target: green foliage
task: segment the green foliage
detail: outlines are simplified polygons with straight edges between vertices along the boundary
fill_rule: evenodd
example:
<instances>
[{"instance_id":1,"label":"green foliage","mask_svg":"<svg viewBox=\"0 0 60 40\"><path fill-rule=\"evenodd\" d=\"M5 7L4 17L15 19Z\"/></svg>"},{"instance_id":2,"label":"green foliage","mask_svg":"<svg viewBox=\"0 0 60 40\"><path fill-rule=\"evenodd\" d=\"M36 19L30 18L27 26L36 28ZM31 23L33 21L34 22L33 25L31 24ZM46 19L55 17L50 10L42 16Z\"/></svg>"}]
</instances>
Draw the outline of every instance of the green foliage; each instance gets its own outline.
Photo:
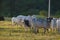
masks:
<instances>
[{"instance_id":1,"label":"green foliage","mask_svg":"<svg viewBox=\"0 0 60 40\"><path fill-rule=\"evenodd\" d=\"M43 19L47 17L40 15L36 15L37 18L43 18Z\"/></svg>"},{"instance_id":2,"label":"green foliage","mask_svg":"<svg viewBox=\"0 0 60 40\"><path fill-rule=\"evenodd\" d=\"M46 18L47 14L47 11L43 10L39 12L40 16L45 16Z\"/></svg>"},{"instance_id":3,"label":"green foliage","mask_svg":"<svg viewBox=\"0 0 60 40\"><path fill-rule=\"evenodd\" d=\"M60 11L57 11L55 14L55 15L58 19L60 16Z\"/></svg>"},{"instance_id":4,"label":"green foliage","mask_svg":"<svg viewBox=\"0 0 60 40\"><path fill-rule=\"evenodd\" d=\"M33 15L34 14L37 15L40 14L40 16L48 16L46 15L47 13L46 13L48 9L48 0L0 0L0 17L2 15L2 16L6 16L7 17L8 16L8 17L17 16L17 15ZM51 15L53 15L54 16L55 12L58 10L59 11L60 10L60 0L51 0ZM56 15L59 16L59 14ZM40 12L41 12L41 15ZM43 13L46 13L46 14ZM41 11L42 11L42 12ZM46 11L46 12L45 12Z\"/></svg>"}]
</instances>

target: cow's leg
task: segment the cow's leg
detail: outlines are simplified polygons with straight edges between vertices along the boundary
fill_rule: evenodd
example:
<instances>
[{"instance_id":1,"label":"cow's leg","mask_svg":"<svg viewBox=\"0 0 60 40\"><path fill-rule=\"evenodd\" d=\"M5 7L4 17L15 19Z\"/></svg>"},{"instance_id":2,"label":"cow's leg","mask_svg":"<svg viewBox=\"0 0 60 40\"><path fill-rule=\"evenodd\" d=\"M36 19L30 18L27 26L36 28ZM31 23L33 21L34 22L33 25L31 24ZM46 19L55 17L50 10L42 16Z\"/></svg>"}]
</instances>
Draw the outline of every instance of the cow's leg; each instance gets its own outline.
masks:
<instances>
[{"instance_id":1,"label":"cow's leg","mask_svg":"<svg viewBox=\"0 0 60 40\"><path fill-rule=\"evenodd\" d=\"M37 33L37 27L34 27L33 31L36 35Z\"/></svg>"},{"instance_id":2,"label":"cow's leg","mask_svg":"<svg viewBox=\"0 0 60 40\"><path fill-rule=\"evenodd\" d=\"M44 35L46 32L46 28L44 28Z\"/></svg>"},{"instance_id":3,"label":"cow's leg","mask_svg":"<svg viewBox=\"0 0 60 40\"><path fill-rule=\"evenodd\" d=\"M37 28L37 33L39 33L39 28Z\"/></svg>"},{"instance_id":4,"label":"cow's leg","mask_svg":"<svg viewBox=\"0 0 60 40\"><path fill-rule=\"evenodd\" d=\"M30 26L30 32L33 31L33 27Z\"/></svg>"},{"instance_id":5,"label":"cow's leg","mask_svg":"<svg viewBox=\"0 0 60 40\"><path fill-rule=\"evenodd\" d=\"M30 33L32 31L33 33L34 27L33 23L32 22L30 25Z\"/></svg>"},{"instance_id":6,"label":"cow's leg","mask_svg":"<svg viewBox=\"0 0 60 40\"><path fill-rule=\"evenodd\" d=\"M47 29L48 34L49 33L49 29Z\"/></svg>"},{"instance_id":7,"label":"cow's leg","mask_svg":"<svg viewBox=\"0 0 60 40\"><path fill-rule=\"evenodd\" d=\"M29 29L27 25L24 25L25 32L28 32Z\"/></svg>"}]
</instances>

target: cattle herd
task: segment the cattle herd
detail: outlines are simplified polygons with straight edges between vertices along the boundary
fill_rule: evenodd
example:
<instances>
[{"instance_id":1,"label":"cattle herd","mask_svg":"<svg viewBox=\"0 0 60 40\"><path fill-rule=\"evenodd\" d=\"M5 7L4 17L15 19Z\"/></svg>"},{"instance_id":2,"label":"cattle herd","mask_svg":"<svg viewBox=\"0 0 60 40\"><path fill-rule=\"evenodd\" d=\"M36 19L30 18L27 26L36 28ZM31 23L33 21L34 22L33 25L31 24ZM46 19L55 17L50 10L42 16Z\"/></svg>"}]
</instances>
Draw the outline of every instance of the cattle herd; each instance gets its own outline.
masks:
<instances>
[{"instance_id":1,"label":"cattle herd","mask_svg":"<svg viewBox=\"0 0 60 40\"><path fill-rule=\"evenodd\" d=\"M27 30L29 27L32 31L33 30L34 33L38 33L40 28L43 28L44 30L43 34L44 33L47 31L49 31L49 28L52 28L52 31L55 27L59 32L60 30L60 18L54 18L50 17L46 18L37 18L36 15L29 16L31 15L26 16L22 15L18 15L17 17L12 17L11 19L12 25L20 25L20 26L25 28ZM4 17L0 17L0 21L5 19L4 18Z\"/></svg>"}]
</instances>

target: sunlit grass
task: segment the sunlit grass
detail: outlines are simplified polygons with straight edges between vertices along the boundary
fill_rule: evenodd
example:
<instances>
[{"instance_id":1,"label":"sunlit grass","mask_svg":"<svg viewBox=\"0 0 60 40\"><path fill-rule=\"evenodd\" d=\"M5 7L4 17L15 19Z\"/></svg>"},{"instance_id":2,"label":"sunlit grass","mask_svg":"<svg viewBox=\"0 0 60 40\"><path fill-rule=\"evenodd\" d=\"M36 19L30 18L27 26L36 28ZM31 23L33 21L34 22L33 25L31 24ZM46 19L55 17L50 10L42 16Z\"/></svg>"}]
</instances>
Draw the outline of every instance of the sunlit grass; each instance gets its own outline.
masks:
<instances>
[{"instance_id":1,"label":"sunlit grass","mask_svg":"<svg viewBox=\"0 0 60 40\"><path fill-rule=\"evenodd\" d=\"M49 33L46 32L46 34L43 34L43 29L39 29L39 33L35 34L29 30L26 32L24 28L25 27L21 27L16 25L13 26L10 21L0 21L0 40L60 40L60 34L57 33L57 31L51 32L53 31L49 31Z\"/></svg>"}]
</instances>

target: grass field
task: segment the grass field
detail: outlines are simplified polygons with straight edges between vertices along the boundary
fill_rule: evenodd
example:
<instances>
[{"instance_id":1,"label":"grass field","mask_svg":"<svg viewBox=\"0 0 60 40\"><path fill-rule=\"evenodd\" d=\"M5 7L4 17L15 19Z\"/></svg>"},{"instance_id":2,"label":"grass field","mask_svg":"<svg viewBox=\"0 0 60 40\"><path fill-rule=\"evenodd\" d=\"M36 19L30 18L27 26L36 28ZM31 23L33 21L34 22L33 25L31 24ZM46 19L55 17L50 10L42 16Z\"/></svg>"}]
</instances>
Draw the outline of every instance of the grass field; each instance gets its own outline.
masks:
<instances>
[{"instance_id":1,"label":"grass field","mask_svg":"<svg viewBox=\"0 0 60 40\"><path fill-rule=\"evenodd\" d=\"M23 27L17 26L16 25L12 26L10 21L0 21L0 40L60 40L60 34L56 31L52 32L51 30L48 34L46 31L46 35L45 33L44 35L42 29L40 29L38 34L34 34L32 31L31 33L29 29L27 32L26 32Z\"/></svg>"}]
</instances>

